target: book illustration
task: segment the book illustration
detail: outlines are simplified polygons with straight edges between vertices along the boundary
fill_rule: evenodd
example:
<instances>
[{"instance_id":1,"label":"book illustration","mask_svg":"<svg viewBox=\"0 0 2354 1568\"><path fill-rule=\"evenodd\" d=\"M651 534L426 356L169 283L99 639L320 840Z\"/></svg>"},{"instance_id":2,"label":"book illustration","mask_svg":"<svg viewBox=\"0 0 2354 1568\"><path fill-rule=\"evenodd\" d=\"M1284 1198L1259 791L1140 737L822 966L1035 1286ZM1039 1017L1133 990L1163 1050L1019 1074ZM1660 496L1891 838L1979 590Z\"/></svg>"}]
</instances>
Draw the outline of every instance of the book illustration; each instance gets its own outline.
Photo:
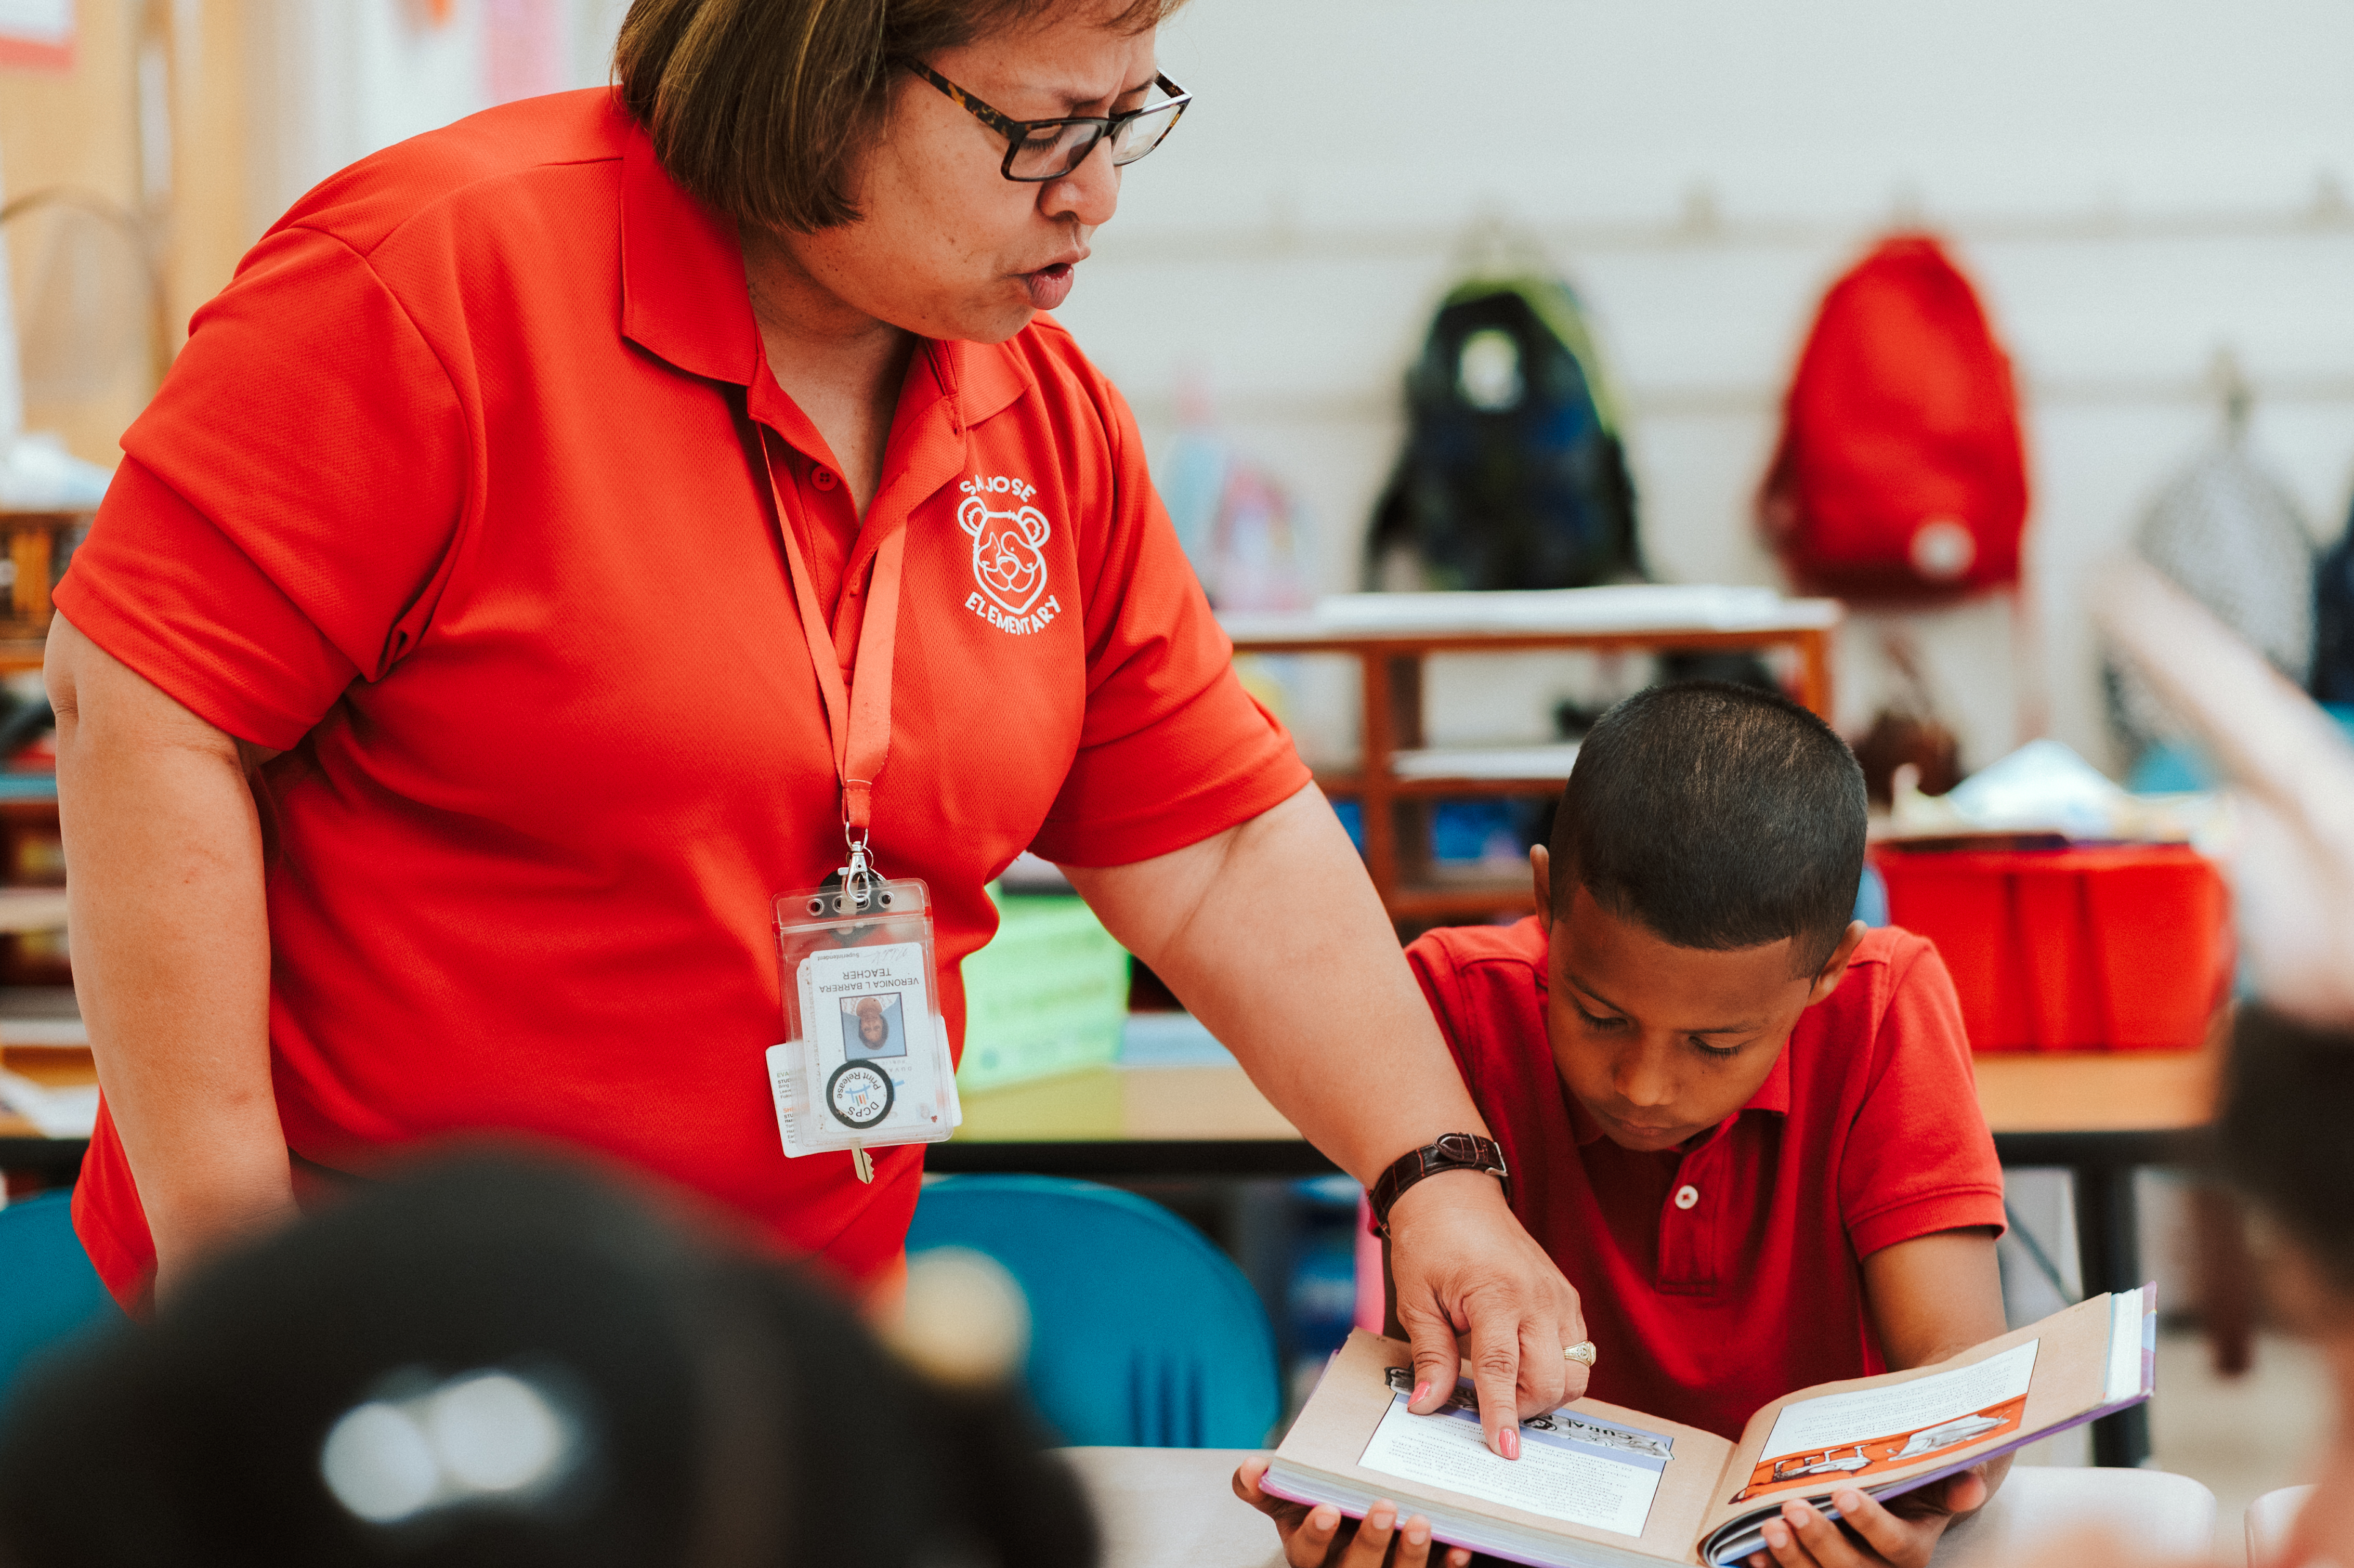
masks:
<instances>
[{"instance_id":1,"label":"book illustration","mask_svg":"<svg viewBox=\"0 0 2354 1568\"><path fill-rule=\"evenodd\" d=\"M2039 1341L2030 1340L2000 1354L1956 1371L1886 1386L1861 1389L1796 1402L1783 1408L1744 1488L1729 1500L1739 1504L1776 1489L1819 1489L1827 1482L1859 1481L1941 1452L2016 1431L2022 1422Z\"/></svg>"},{"instance_id":2,"label":"book illustration","mask_svg":"<svg viewBox=\"0 0 2354 1568\"><path fill-rule=\"evenodd\" d=\"M1521 1457L1509 1462L1490 1453L1485 1446L1473 1388L1461 1381L1439 1411L1416 1417L1406 1409L1414 1380L1411 1369L1393 1367L1386 1373L1392 1398L1358 1462L1363 1468L1612 1533L1641 1536L1661 1477L1673 1454L1673 1438L1560 1409L1522 1422Z\"/></svg>"},{"instance_id":3,"label":"book illustration","mask_svg":"<svg viewBox=\"0 0 2354 1568\"><path fill-rule=\"evenodd\" d=\"M1921 1430L1798 1455L1784 1456L1758 1464L1748 1485L1732 1499L1744 1502L1773 1490L1816 1484L1826 1478L1855 1479L1910 1464L1913 1460L1990 1436L2018 1429L2025 1404L2023 1396L1971 1414Z\"/></svg>"}]
</instances>

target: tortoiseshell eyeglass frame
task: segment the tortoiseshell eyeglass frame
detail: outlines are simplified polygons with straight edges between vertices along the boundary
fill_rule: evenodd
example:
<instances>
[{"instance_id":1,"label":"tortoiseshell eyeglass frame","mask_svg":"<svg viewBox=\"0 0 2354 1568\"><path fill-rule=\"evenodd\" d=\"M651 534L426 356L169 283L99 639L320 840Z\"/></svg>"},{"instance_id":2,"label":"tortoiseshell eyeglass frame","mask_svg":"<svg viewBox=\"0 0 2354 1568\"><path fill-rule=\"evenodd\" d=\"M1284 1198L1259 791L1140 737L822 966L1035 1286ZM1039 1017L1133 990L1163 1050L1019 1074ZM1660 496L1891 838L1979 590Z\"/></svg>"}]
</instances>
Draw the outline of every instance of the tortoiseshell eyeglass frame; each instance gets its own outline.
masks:
<instances>
[{"instance_id":1,"label":"tortoiseshell eyeglass frame","mask_svg":"<svg viewBox=\"0 0 2354 1568\"><path fill-rule=\"evenodd\" d=\"M1116 135L1124 125L1148 113L1169 112L1170 118L1160 137L1134 157L1119 161L1121 165L1139 161L1159 146L1181 118L1192 97L1164 74L1156 74L1154 84L1165 96L1163 101L1112 116L1076 116L1021 122L1003 113L917 60L907 59L900 63L1008 140L1008 149L1000 172L1005 179L1018 183L1042 183L1068 176L1107 138ZM1096 133L1077 151L1065 169L1043 175L1018 175L1013 171L1013 164L1031 137L1039 132L1076 125L1092 126Z\"/></svg>"}]
</instances>

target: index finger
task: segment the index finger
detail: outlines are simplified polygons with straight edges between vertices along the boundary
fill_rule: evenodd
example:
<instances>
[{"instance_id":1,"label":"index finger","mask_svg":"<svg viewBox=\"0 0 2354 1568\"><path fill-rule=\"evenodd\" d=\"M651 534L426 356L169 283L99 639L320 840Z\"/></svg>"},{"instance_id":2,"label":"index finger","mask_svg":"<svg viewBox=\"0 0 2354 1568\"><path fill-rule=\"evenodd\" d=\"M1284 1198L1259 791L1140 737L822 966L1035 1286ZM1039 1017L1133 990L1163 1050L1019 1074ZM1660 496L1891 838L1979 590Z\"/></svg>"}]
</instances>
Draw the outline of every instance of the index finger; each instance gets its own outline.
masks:
<instances>
[{"instance_id":1,"label":"index finger","mask_svg":"<svg viewBox=\"0 0 2354 1568\"><path fill-rule=\"evenodd\" d=\"M1517 1320L1500 1321L1497 1313L1475 1315L1470 1330L1470 1363L1483 1433L1490 1450L1509 1460L1520 1457L1519 1375L1522 1362L1520 1325Z\"/></svg>"}]
</instances>

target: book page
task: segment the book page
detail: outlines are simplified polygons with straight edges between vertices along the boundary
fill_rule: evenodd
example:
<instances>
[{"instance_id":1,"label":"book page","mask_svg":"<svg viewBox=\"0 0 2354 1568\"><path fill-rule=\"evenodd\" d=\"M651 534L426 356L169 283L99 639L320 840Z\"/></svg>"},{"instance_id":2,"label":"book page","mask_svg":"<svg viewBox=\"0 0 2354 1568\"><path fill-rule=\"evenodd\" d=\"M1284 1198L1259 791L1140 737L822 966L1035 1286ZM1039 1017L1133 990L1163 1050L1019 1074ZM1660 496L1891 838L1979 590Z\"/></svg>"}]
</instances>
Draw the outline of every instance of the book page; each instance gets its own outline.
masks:
<instances>
[{"instance_id":1,"label":"book page","mask_svg":"<svg viewBox=\"0 0 2354 1568\"><path fill-rule=\"evenodd\" d=\"M1475 1517L1575 1542L1589 1542L1677 1563L1691 1561L1702 1521L1725 1482L1734 1445L1716 1435L1586 1399L1574 1403L1522 1426L1522 1458L1507 1462L1484 1452L1476 1420L1460 1409L1423 1417L1405 1413L1401 1388L1411 1393L1410 1347L1359 1330L1344 1344L1279 1446L1278 1466L1297 1473L1313 1472L1404 1506Z\"/></svg>"},{"instance_id":2,"label":"book page","mask_svg":"<svg viewBox=\"0 0 2354 1568\"><path fill-rule=\"evenodd\" d=\"M1486 1448L1471 1384L1463 1383L1439 1413L1424 1417L1407 1410L1414 1374L1406 1368L1389 1369L1393 1399L1359 1462L1363 1468L1636 1539L1643 1535L1659 1480L1672 1456L1674 1437L1563 1409L1522 1423L1521 1457L1505 1461Z\"/></svg>"},{"instance_id":3,"label":"book page","mask_svg":"<svg viewBox=\"0 0 2354 1568\"><path fill-rule=\"evenodd\" d=\"M1726 1472L1728 1482L1708 1523L1708 1531L1791 1498L1821 1498L1858 1481L1878 1495L1913 1478L1930 1476L2062 1426L2108 1401L2113 1299L2103 1294L1929 1367L1807 1388L1763 1407L1752 1417Z\"/></svg>"},{"instance_id":4,"label":"book page","mask_svg":"<svg viewBox=\"0 0 2354 1568\"><path fill-rule=\"evenodd\" d=\"M1771 1491L1818 1485L1823 1480L1857 1483L1945 1450L2019 1430L2041 1340L2031 1340L1972 1365L1908 1382L1799 1400L1782 1407L1745 1488L1733 1500L1744 1502Z\"/></svg>"}]
</instances>

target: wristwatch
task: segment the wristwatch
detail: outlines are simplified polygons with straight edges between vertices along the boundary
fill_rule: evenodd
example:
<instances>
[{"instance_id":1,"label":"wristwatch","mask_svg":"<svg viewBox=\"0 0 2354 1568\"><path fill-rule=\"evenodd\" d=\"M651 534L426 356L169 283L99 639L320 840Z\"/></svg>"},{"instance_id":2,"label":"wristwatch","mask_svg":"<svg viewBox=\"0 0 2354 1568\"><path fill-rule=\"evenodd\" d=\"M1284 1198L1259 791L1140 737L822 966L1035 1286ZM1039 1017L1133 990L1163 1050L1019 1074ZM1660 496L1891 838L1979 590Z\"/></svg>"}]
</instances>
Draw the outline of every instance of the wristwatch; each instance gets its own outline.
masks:
<instances>
[{"instance_id":1,"label":"wristwatch","mask_svg":"<svg viewBox=\"0 0 2354 1568\"><path fill-rule=\"evenodd\" d=\"M1508 1202L1511 1195L1511 1179L1500 1147L1491 1139L1479 1135L1459 1132L1442 1135L1437 1141L1405 1154L1390 1165L1376 1181L1369 1195L1375 1234L1388 1236L1388 1214L1399 1196L1416 1183L1430 1176L1455 1170L1475 1170L1494 1176L1502 1183Z\"/></svg>"}]
</instances>

